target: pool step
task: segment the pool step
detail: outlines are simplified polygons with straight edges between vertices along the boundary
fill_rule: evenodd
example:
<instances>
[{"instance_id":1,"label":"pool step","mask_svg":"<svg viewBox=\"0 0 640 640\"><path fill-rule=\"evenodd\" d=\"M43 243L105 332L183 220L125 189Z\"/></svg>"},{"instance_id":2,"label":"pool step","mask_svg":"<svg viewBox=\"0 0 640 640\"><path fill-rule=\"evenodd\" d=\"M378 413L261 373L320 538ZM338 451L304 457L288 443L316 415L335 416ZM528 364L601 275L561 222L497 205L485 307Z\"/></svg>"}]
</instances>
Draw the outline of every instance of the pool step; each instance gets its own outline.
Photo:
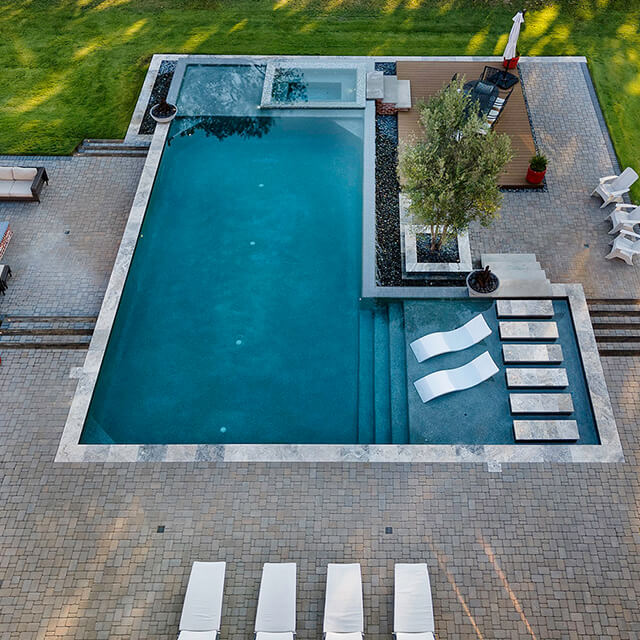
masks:
<instances>
[{"instance_id":1,"label":"pool step","mask_svg":"<svg viewBox=\"0 0 640 640\"><path fill-rule=\"evenodd\" d=\"M389 379L391 399L391 434L393 443L409 443L406 368L406 354L404 310L403 303L398 301L389 302L389 330L390 360Z\"/></svg>"},{"instance_id":2,"label":"pool step","mask_svg":"<svg viewBox=\"0 0 640 640\"><path fill-rule=\"evenodd\" d=\"M391 442L391 414L390 373L390 346L389 327L388 306L382 303L374 310L374 351L375 355L374 370L374 411L375 421L374 442L379 443Z\"/></svg>"},{"instance_id":3,"label":"pool step","mask_svg":"<svg viewBox=\"0 0 640 640\"><path fill-rule=\"evenodd\" d=\"M359 354L358 377L358 443L365 444L374 442L374 391L373 387L374 381L373 375L374 361L373 312L369 309L361 309L359 319Z\"/></svg>"},{"instance_id":4,"label":"pool step","mask_svg":"<svg viewBox=\"0 0 640 640\"><path fill-rule=\"evenodd\" d=\"M94 329L96 320L95 316L9 316L0 317L0 349L87 349L89 345Z\"/></svg>"},{"instance_id":5,"label":"pool step","mask_svg":"<svg viewBox=\"0 0 640 640\"><path fill-rule=\"evenodd\" d=\"M76 149L73 154L74 156L93 157L146 157L148 153L149 145L144 143L132 145L133 144L124 144L124 140L103 139L105 140L93 139L85 139Z\"/></svg>"},{"instance_id":6,"label":"pool step","mask_svg":"<svg viewBox=\"0 0 640 640\"><path fill-rule=\"evenodd\" d=\"M509 400L512 414L564 414L573 413L574 410L572 398L570 393L509 393Z\"/></svg>"},{"instance_id":7,"label":"pool step","mask_svg":"<svg viewBox=\"0 0 640 640\"><path fill-rule=\"evenodd\" d=\"M587 301L598 349L601 356L640 356L640 299L591 299Z\"/></svg>"},{"instance_id":8,"label":"pool step","mask_svg":"<svg viewBox=\"0 0 640 640\"><path fill-rule=\"evenodd\" d=\"M499 299L496 303L497 315L499 318L520 317L543 318L550 318L554 316L553 302L550 299L544 300L532 299L528 300L516 299Z\"/></svg>"},{"instance_id":9,"label":"pool step","mask_svg":"<svg viewBox=\"0 0 640 640\"><path fill-rule=\"evenodd\" d=\"M500 338L503 340L553 340L558 338L558 331L557 324L551 321L547 322L541 321L499 321L499 328Z\"/></svg>"},{"instance_id":10,"label":"pool step","mask_svg":"<svg viewBox=\"0 0 640 640\"><path fill-rule=\"evenodd\" d=\"M507 367L506 372L507 388L565 388L569 385L566 370L560 367L545 368L541 367L531 368L519 368Z\"/></svg>"},{"instance_id":11,"label":"pool step","mask_svg":"<svg viewBox=\"0 0 640 640\"><path fill-rule=\"evenodd\" d=\"M563 360L562 346L558 344L502 344L503 360L505 364L527 364L550 363L561 363Z\"/></svg>"},{"instance_id":12,"label":"pool step","mask_svg":"<svg viewBox=\"0 0 640 640\"><path fill-rule=\"evenodd\" d=\"M574 441L579 439L579 432L576 420L513 420L514 436L516 441Z\"/></svg>"}]
</instances>

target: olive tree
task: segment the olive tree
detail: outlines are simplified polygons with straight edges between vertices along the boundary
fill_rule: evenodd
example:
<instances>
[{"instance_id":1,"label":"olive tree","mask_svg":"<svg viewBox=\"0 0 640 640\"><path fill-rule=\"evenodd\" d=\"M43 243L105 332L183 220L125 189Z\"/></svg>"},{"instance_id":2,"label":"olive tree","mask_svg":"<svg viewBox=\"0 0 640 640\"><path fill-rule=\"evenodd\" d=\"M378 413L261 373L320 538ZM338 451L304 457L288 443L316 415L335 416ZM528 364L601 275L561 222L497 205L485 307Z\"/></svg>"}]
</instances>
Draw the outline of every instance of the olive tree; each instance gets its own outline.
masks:
<instances>
[{"instance_id":1,"label":"olive tree","mask_svg":"<svg viewBox=\"0 0 640 640\"><path fill-rule=\"evenodd\" d=\"M420 121L425 135L401 147L398 170L402 190L411 200L410 212L416 223L430 226L431 250L438 251L454 235L466 230L473 220L487 227L497 215L502 198L497 182L498 177L512 156L510 138L506 135L489 130L484 135L479 132L485 120L479 114L477 103L462 89L464 78L453 82L425 103L419 103Z\"/></svg>"}]
</instances>

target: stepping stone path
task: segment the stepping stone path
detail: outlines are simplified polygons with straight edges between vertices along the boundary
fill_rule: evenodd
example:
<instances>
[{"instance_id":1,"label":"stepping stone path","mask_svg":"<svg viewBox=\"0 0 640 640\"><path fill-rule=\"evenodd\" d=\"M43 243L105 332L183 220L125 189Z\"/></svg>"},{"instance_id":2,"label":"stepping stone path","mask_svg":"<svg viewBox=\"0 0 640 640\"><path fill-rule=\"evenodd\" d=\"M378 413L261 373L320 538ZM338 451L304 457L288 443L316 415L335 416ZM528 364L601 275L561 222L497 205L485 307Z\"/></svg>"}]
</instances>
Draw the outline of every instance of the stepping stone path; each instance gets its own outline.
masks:
<instances>
[{"instance_id":1,"label":"stepping stone path","mask_svg":"<svg viewBox=\"0 0 640 640\"><path fill-rule=\"evenodd\" d=\"M533 317L548 318L553 317L554 313L553 305L551 300L539 300L535 299L527 300L517 300L499 299L497 302L497 315L499 318L504 317Z\"/></svg>"},{"instance_id":2,"label":"stepping stone path","mask_svg":"<svg viewBox=\"0 0 640 640\"><path fill-rule=\"evenodd\" d=\"M513 424L515 439L516 441L561 440L579 440L579 432L576 420L514 420Z\"/></svg>"},{"instance_id":3,"label":"stepping stone path","mask_svg":"<svg viewBox=\"0 0 640 640\"><path fill-rule=\"evenodd\" d=\"M521 387L552 388L564 388L568 386L568 380L565 368L506 368L506 374L507 384L508 388Z\"/></svg>"},{"instance_id":4,"label":"stepping stone path","mask_svg":"<svg viewBox=\"0 0 640 640\"><path fill-rule=\"evenodd\" d=\"M512 414L543 414L548 413L559 414L572 413L574 410L571 393L510 393L509 397Z\"/></svg>"},{"instance_id":5,"label":"stepping stone path","mask_svg":"<svg viewBox=\"0 0 640 640\"><path fill-rule=\"evenodd\" d=\"M522 364L537 363L561 363L563 360L563 354L561 345L557 344L502 344L503 358L505 364L518 363Z\"/></svg>"},{"instance_id":6,"label":"stepping stone path","mask_svg":"<svg viewBox=\"0 0 640 640\"><path fill-rule=\"evenodd\" d=\"M500 338L503 340L552 340L559 338L557 324L554 322L530 321L532 322L520 321L506 322L500 321L499 326Z\"/></svg>"}]
</instances>

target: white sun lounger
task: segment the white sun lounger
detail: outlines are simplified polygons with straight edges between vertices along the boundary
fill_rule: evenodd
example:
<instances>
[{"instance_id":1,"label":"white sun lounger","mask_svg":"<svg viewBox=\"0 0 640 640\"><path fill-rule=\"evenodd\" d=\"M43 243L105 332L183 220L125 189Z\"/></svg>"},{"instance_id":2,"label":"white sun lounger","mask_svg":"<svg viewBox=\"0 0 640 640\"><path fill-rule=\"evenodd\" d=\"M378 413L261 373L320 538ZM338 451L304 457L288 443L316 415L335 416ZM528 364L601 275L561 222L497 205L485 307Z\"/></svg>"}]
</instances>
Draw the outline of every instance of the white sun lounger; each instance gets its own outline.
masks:
<instances>
[{"instance_id":1,"label":"white sun lounger","mask_svg":"<svg viewBox=\"0 0 640 640\"><path fill-rule=\"evenodd\" d=\"M441 354L465 349L479 342L491 334L491 329L487 324L482 314L479 314L461 326L451 331L432 333L412 342L410 346L419 363Z\"/></svg>"},{"instance_id":2,"label":"white sun lounger","mask_svg":"<svg viewBox=\"0 0 640 640\"><path fill-rule=\"evenodd\" d=\"M255 626L255 640L293 640L296 626L296 563L264 563L258 601Z\"/></svg>"},{"instance_id":3,"label":"white sun lounger","mask_svg":"<svg viewBox=\"0 0 640 640\"><path fill-rule=\"evenodd\" d=\"M458 368L436 371L414 382L415 387L424 403L442 395L457 391L464 390L475 386L495 375L499 370L487 350L468 363Z\"/></svg>"},{"instance_id":4,"label":"white sun lounger","mask_svg":"<svg viewBox=\"0 0 640 640\"><path fill-rule=\"evenodd\" d=\"M395 564L394 597L394 636L396 640L435 640L435 628L432 599L428 568L426 564Z\"/></svg>"},{"instance_id":5,"label":"white sun lounger","mask_svg":"<svg viewBox=\"0 0 640 640\"><path fill-rule=\"evenodd\" d=\"M362 584L360 564L328 564L323 632L325 640L362 640L364 631Z\"/></svg>"},{"instance_id":6,"label":"white sun lounger","mask_svg":"<svg viewBox=\"0 0 640 640\"><path fill-rule=\"evenodd\" d=\"M220 627L224 580L226 562L194 562L187 587L179 628L178 640L216 640Z\"/></svg>"}]
</instances>

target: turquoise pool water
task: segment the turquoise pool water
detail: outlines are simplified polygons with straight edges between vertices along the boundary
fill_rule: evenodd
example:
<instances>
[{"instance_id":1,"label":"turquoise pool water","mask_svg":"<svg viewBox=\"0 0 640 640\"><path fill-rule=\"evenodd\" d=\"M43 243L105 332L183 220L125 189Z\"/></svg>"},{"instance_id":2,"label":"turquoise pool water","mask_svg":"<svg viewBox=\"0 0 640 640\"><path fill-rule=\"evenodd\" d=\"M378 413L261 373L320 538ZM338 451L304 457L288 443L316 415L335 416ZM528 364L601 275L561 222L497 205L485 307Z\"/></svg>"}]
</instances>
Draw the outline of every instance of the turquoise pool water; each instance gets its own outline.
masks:
<instances>
[{"instance_id":1,"label":"turquoise pool water","mask_svg":"<svg viewBox=\"0 0 640 640\"><path fill-rule=\"evenodd\" d=\"M212 117L201 126L192 118L175 120L165 149L82 436L82 442L167 443L357 442L360 249L362 203L363 113L339 117Z\"/></svg>"},{"instance_id":2,"label":"turquoise pool water","mask_svg":"<svg viewBox=\"0 0 640 640\"><path fill-rule=\"evenodd\" d=\"M406 303L405 308L406 338L409 342L431 332L446 330L460 326L481 312L493 332L486 339L466 350L438 356L419 364L413 355L407 356L410 443L415 444L514 444L513 426L509 403L509 391L507 387L501 345L514 341L500 342L495 304L492 300L465 299L440 299ZM567 389L547 391L551 393L571 393L575 413L567 415L533 415L525 417L532 419L572 419L577 420L580 436L576 444L598 444L599 440L593 414L568 302L561 299L553 301L555 321L558 327L559 339L545 342L562 344L564 360L560 366L566 368L569 385ZM455 368L468 362L487 350L500 370L494 377L471 389L439 397L425 404L421 402L412 382L437 370ZM542 389L510 391L544 393ZM537 365L509 365L528 367Z\"/></svg>"}]
</instances>

